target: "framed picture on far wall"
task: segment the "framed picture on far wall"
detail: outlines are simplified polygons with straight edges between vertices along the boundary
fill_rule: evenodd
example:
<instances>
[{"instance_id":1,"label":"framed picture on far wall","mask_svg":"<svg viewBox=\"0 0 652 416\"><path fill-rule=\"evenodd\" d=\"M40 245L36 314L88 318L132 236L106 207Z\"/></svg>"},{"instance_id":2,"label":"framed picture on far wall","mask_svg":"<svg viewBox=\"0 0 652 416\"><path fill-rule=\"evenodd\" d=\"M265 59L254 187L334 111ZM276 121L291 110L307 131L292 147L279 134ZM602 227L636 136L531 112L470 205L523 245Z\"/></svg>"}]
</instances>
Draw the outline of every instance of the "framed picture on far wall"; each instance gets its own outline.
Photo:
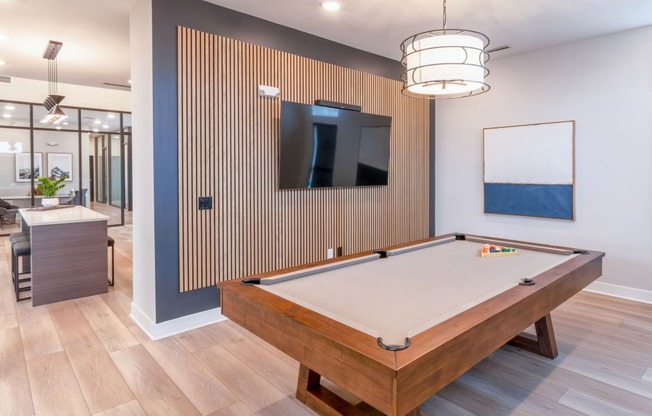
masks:
<instances>
[{"instance_id":1,"label":"framed picture on far wall","mask_svg":"<svg viewBox=\"0 0 652 416\"><path fill-rule=\"evenodd\" d=\"M575 191L574 172L574 141L575 121L564 121L486 128L484 130L484 213L489 214L515 215L566 220L574 221L574 195Z\"/></svg>"},{"instance_id":2,"label":"framed picture on far wall","mask_svg":"<svg viewBox=\"0 0 652 416\"><path fill-rule=\"evenodd\" d=\"M33 178L35 181L37 177L42 175L43 170L42 169L43 164L42 161L42 153L34 153L34 166L31 165L31 153L15 153L16 167L15 171L16 177L16 182L30 182Z\"/></svg>"},{"instance_id":3,"label":"framed picture on far wall","mask_svg":"<svg viewBox=\"0 0 652 416\"><path fill-rule=\"evenodd\" d=\"M69 182L73 181L73 174L72 170L73 164L73 157L72 153L47 153L47 174L49 177L53 177L57 179L63 176L67 176L65 182Z\"/></svg>"}]
</instances>

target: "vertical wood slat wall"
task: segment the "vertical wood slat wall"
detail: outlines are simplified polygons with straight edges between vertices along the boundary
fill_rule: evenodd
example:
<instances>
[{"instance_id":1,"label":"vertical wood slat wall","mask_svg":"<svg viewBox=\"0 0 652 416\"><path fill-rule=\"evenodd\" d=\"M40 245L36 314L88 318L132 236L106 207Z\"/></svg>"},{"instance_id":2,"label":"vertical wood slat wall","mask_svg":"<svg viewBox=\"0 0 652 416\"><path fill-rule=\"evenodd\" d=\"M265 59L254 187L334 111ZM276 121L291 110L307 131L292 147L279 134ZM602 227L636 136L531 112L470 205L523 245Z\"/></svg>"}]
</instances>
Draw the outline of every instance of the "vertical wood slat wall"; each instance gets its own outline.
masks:
<instances>
[{"instance_id":1,"label":"vertical wood slat wall","mask_svg":"<svg viewBox=\"0 0 652 416\"><path fill-rule=\"evenodd\" d=\"M342 247L344 255L428 237L428 153L428 101L402 96L400 82L350 69L186 28L178 27L178 128L179 280L181 292L207 287L222 281L262 272L280 269L324 259L328 248ZM311 104L317 99L360 105L363 112L392 116L389 186L278 191L278 156L281 100L257 96L258 84L280 87L282 100ZM198 197L213 196L213 210L198 210Z\"/></svg>"}]
</instances>

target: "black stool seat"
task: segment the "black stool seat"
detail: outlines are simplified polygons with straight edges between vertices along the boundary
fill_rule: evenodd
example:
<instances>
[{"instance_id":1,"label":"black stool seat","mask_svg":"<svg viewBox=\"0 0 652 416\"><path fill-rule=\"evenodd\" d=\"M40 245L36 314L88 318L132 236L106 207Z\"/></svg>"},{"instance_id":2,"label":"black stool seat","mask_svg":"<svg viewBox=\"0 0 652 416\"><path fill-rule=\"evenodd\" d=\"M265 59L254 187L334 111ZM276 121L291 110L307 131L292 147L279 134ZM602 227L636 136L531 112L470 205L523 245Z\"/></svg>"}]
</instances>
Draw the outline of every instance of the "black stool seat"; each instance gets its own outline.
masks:
<instances>
[{"instance_id":1,"label":"black stool seat","mask_svg":"<svg viewBox=\"0 0 652 416\"><path fill-rule=\"evenodd\" d=\"M16 241L12 243L12 278L17 302L23 300L29 299L32 297L20 298L20 292L31 290L31 286L20 287L20 283L32 281L30 277L20 279L21 275L27 274L30 272L20 272L19 258L31 255L31 244L29 239L24 241Z\"/></svg>"},{"instance_id":2,"label":"black stool seat","mask_svg":"<svg viewBox=\"0 0 652 416\"><path fill-rule=\"evenodd\" d=\"M31 243L28 241L18 241L12 244L12 251L14 256L22 256L31 255Z\"/></svg>"}]
</instances>

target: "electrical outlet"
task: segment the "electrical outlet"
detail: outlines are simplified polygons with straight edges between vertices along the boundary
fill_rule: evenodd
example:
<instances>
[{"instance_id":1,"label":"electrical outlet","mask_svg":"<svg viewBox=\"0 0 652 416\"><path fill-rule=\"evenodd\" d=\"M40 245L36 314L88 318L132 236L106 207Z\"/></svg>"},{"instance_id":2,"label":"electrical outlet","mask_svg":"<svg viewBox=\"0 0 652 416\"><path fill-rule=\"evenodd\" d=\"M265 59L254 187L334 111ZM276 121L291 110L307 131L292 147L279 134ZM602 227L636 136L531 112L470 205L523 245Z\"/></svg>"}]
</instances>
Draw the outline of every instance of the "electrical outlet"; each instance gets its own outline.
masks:
<instances>
[{"instance_id":1,"label":"electrical outlet","mask_svg":"<svg viewBox=\"0 0 652 416\"><path fill-rule=\"evenodd\" d=\"M329 259L333 258L333 248L328 248L327 251L327 259Z\"/></svg>"},{"instance_id":2,"label":"electrical outlet","mask_svg":"<svg viewBox=\"0 0 652 416\"><path fill-rule=\"evenodd\" d=\"M213 198L211 197L199 197L199 201L198 206L199 210L211 210L213 205Z\"/></svg>"}]
</instances>

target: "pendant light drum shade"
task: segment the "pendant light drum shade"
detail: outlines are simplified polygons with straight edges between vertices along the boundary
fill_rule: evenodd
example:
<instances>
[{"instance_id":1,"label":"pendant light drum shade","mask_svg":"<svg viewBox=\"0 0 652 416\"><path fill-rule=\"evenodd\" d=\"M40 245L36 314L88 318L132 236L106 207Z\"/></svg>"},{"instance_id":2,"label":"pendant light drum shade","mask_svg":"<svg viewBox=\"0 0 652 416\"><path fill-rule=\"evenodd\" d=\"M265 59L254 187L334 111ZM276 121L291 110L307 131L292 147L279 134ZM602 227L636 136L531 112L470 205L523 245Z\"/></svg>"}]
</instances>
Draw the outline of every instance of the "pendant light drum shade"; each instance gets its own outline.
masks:
<instances>
[{"instance_id":1,"label":"pendant light drum shade","mask_svg":"<svg viewBox=\"0 0 652 416\"><path fill-rule=\"evenodd\" d=\"M410 37L401 44L401 49L403 53L402 64L407 68L402 77L405 84L403 89L403 93L410 96L439 99L467 97L480 94L489 90L490 86L484 82L489 73L485 65L489 58L486 49L489 43L489 39L481 33L469 30L451 29L440 29L420 33Z\"/></svg>"}]
</instances>

